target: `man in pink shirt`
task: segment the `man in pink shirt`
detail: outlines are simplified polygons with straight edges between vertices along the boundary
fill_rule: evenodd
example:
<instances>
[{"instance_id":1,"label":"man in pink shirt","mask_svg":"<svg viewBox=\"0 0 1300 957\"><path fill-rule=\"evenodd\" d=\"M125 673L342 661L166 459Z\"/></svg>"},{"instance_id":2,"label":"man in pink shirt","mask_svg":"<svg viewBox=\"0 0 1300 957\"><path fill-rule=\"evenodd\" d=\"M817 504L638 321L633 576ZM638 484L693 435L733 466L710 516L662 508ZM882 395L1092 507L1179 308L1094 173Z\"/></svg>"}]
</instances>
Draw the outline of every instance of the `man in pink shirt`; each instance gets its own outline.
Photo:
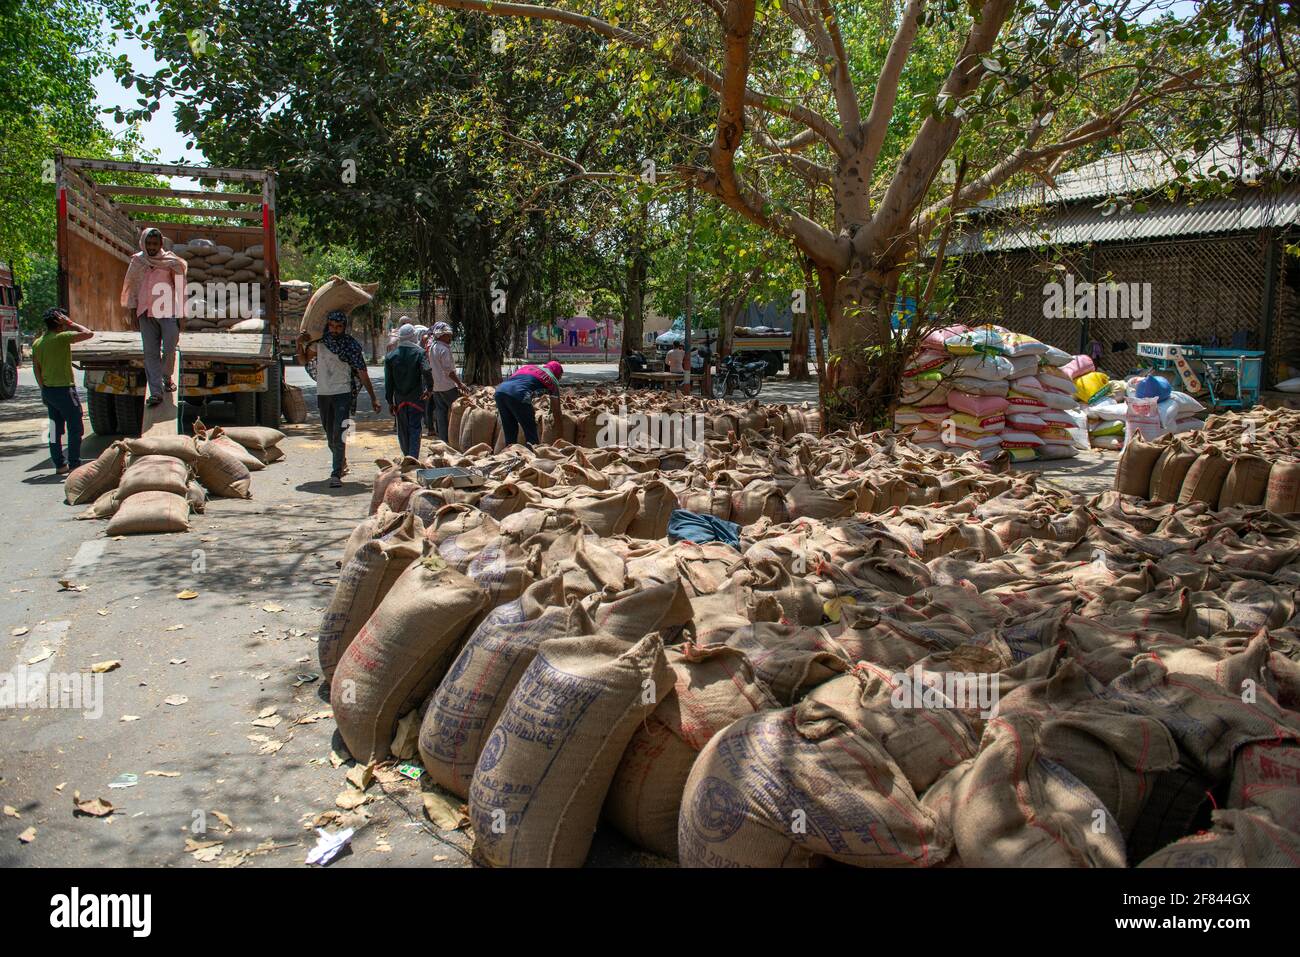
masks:
<instances>
[{"instance_id":1,"label":"man in pink shirt","mask_svg":"<svg viewBox=\"0 0 1300 957\"><path fill-rule=\"evenodd\" d=\"M144 362L149 391L148 405L154 406L163 402L163 392L176 392L176 384L170 373L174 366L176 349L184 316L187 263L172 252L163 250L163 237L159 230L151 227L142 231L140 241L141 251L132 256L121 292L121 305L127 309L128 323L140 329Z\"/></svg>"}]
</instances>

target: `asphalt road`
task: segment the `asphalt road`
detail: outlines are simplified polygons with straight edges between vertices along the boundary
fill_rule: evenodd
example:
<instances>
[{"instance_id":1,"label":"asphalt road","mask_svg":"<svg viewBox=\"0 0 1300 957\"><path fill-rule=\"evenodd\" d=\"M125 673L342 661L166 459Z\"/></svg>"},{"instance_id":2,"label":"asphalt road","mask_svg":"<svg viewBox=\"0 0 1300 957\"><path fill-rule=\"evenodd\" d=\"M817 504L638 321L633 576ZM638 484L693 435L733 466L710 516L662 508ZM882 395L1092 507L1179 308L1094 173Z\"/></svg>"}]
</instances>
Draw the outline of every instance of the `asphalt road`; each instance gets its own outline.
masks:
<instances>
[{"instance_id":1,"label":"asphalt road","mask_svg":"<svg viewBox=\"0 0 1300 957\"><path fill-rule=\"evenodd\" d=\"M65 676L83 689L73 708L0 707L0 866L301 866L315 838L311 822L324 811L357 830L350 849L330 866L466 866L469 843L461 833L432 829L423 814L419 785L395 774L370 786L371 803L352 813L335 808L349 766L333 767L331 752L343 753L319 679L314 640L347 536L367 511L376 458L398 454L389 419L362 411L349 457L352 470L341 489L328 489L329 456L319 426L311 381L300 368L290 367L289 382L305 386L312 412L307 425L284 426L286 459L254 475L251 501L213 499L188 534L106 538L104 522L76 520L85 507L66 506L44 442L45 414L29 369L23 369L17 398L0 404L0 485L10 490L0 505L0 522L10 532L0 553L0 674ZM608 865L664 863L634 850L614 834L601 834L591 860ZM105 818L74 813L75 793L85 800L104 799L117 809ZM120 660L115 670L89 677L92 664ZM89 437L82 458L101 452L106 440ZM601 375L603 370L574 368L570 381ZM223 404L214 403L205 420L220 423ZM123 774L136 776L132 787L111 787ZM186 840L218 846L189 852Z\"/></svg>"}]
</instances>

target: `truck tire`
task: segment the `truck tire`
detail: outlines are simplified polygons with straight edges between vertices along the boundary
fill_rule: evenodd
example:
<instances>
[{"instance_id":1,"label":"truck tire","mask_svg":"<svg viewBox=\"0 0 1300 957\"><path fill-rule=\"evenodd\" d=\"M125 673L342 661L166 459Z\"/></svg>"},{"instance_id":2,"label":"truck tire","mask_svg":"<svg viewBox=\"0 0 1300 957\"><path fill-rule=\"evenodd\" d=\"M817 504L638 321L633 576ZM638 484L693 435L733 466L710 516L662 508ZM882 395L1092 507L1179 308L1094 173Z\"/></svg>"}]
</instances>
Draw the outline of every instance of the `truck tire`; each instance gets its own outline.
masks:
<instances>
[{"instance_id":1,"label":"truck tire","mask_svg":"<svg viewBox=\"0 0 1300 957\"><path fill-rule=\"evenodd\" d=\"M283 373L279 363L273 363L267 370L267 390L257 395L257 424L269 428L278 429L281 421L281 394Z\"/></svg>"},{"instance_id":2,"label":"truck tire","mask_svg":"<svg viewBox=\"0 0 1300 957\"><path fill-rule=\"evenodd\" d=\"M249 392L232 393L234 411L235 425L242 427L254 426L258 424L257 393Z\"/></svg>"},{"instance_id":3,"label":"truck tire","mask_svg":"<svg viewBox=\"0 0 1300 957\"><path fill-rule=\"evenodd\" d=\"M16 393L18 381L18 369L17 360L11 351L5 354L3 368L0 372L0 400L7 400L13 398Z\"/></svg>"},{"instance_id":4,"label":"truck tire","mask_svg":"<svg viewBox=\"0 0 1300 957\"><path fill-rule=\"evenodd\" d=\"M141 433L144 414L144 396L122 395L113 395L115 413L116 433L128 437L139 437Z\"/></svg>"},{"instance_id":5,"label":"truck tire","mask_svg":"<svg viewBox=\"0 0 1300 957\"><path fill-rule=\"evenodd\" d=\"M101 436L111 436L119 434L114 396L110 394L91 390L88 395L88 410L91 426L94 433Z\"/></svg>"}]
</instances>

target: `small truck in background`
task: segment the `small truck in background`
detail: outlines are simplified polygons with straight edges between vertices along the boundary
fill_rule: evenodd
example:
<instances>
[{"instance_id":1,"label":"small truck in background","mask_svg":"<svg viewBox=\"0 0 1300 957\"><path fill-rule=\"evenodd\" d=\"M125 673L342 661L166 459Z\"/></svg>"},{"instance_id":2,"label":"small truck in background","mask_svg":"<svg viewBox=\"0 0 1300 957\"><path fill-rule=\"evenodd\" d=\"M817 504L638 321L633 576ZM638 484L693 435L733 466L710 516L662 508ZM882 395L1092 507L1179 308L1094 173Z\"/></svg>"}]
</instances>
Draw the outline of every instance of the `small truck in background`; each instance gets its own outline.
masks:
<instances>
[{"instance_id":1,"label":"small truck in background","mask_svg":"<svg viewBox=\"0 0 1300 957\"><path fill-rule=\"evenodd\" d=\"M22 353L17 306L21 298L21 291L14 283L10 264L0 260L0 356L3 360L3 366L0 370L0 400L12 399L16 393L18 376Z\"/></svg>"},{"instance_id":2,"label":"small truck in background","mask_svg":"<svg viewBox=\"0 0 1300 957\"><path fill-rule=\"evenodd\" d=\"M144 419L145 382L140 334L129 322L119 298L129 259L139 248L140 231L151 226L160 230L168 247L216 249L204 270L192 268L186 296L203 331L183 331L179 343L178 401L231 400L237 425L280 425L283 370L278 347L279 299L274 174L269 171L74 158L58 153L56 157L58 284L59 302L74 320L96 332L94 339L73 346L73 361L84 371L91 426L98 435L138 435ZM209 301L226 301L230 296L254 313L256 331L235 330L223 319L220 327L205 310ZM201 181L199 189L133 185L143 177L190 177ZM257 265L240 273L210 264L221 257ZM208 183L242 184L244 192L205 188Z\"/></svg>"}]
</instances>

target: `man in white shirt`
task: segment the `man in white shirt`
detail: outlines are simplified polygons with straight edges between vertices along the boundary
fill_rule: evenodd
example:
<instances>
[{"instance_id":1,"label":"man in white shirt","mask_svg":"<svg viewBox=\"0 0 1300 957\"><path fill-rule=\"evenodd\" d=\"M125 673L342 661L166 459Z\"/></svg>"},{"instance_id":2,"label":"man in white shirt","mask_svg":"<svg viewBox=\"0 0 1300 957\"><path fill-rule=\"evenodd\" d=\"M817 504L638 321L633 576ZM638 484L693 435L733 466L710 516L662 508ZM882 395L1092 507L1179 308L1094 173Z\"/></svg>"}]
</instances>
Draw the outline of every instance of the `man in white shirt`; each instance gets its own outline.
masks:
<instances>
[{"instance_id":1,"label":"man in white shirt","mask_svg":"<svg viewBox=\"0 0 1300 957\"><path fill-rule=\"evenodd\" d=\"M676 345L665 354L665 366L666 370L673 373L682 374L684 370L683 364L686 355L684 350L680 345Z\"/></svg>"},{"instance_id":2,"label":"man in white shirt","mask_svg":"<svg viewBox=\"0 0 1300 957\"><path fill-rule=\"evenodd\" d=\"M444 442L449 442L449 415L451 406L459 395L468 395L470 390L458 376L450 346L452 339L452 329L444 322L436 322L431 333L432 341L429 351L429 360L432 377L432 392L435 433Z\"/></svg>"},{"instance_id":3,"label":"man in white shirt","mask_svg":"<svg viewBox=\"0 0 1300 957\"><path fill-rule=\"evenodd\" d=\"M347 332L347 315L339 309L328 313L324 335L313 342L308 332L301 333L297 341L298 360L316 381L318 407L322 424L332 456L332 469L329 481L330 488L341 488L343 475L347 472L346 451L348 424L352 421L351 410L352 401L351 380L354 371L362 381L369 394L373 411L378 414L380 406L367 370L361 344Z\"/></svg>"}]
</instances>

